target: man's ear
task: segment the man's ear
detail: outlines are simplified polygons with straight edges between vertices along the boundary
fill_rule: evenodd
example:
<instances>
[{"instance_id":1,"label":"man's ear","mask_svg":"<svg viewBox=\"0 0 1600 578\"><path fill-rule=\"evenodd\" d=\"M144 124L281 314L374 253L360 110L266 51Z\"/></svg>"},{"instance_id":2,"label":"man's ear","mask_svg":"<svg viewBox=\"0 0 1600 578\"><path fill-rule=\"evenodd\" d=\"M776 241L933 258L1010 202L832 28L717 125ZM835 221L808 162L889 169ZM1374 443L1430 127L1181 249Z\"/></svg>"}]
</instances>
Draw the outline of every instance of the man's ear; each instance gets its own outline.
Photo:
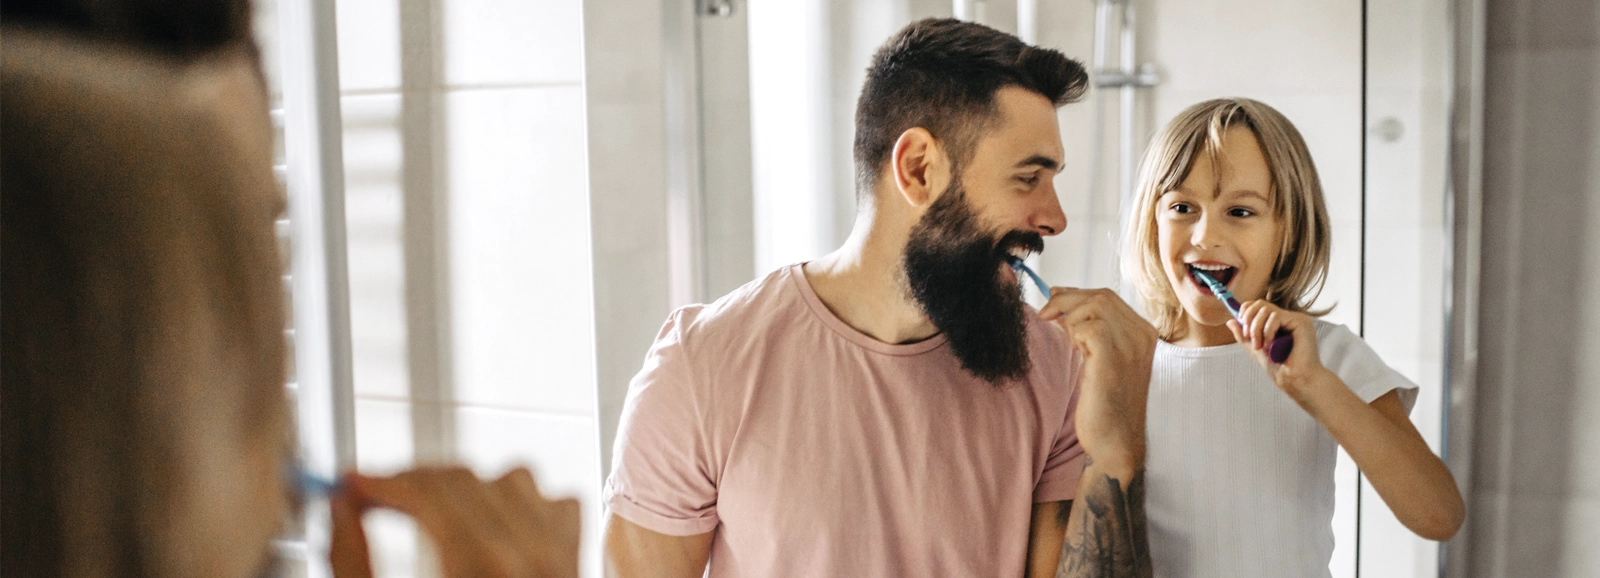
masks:
<instances>
[{"instance_id":1,"label":"man's ear","mask_svg":"<svg viewBox=\"0 0 1600 578\"><path fill-rule=\"evenodd\" d=\"M914 127L902 133L893 147L890 162L891 172L896 189L907 203L918 208L926 207L936 199L944 177L941 173L945 170L944 152L932 135L924 128Z\"/></svg>"}]
</instances>

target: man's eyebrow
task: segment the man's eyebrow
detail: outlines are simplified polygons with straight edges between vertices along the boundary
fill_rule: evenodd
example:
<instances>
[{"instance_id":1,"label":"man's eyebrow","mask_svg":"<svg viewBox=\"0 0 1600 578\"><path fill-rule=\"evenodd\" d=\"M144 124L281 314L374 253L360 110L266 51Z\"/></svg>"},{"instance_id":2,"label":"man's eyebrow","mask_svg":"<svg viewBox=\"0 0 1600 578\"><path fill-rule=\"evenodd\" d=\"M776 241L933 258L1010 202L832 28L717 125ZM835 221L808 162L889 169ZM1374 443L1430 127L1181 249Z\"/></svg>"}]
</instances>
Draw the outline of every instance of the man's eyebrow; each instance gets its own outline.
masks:
<instances>
[{"instance_id":1,"label":"man's eyebrow","mask_svg":"<svg viewBox=\"0 0 1600 578\"><path fill-rule=\"evenodd\" d=\"M1033 155L1014 165L1019 168L1030 166L1037 166L1049 170L1057 170L1060 166L1059 162L1047 156L1041 155Z\"/></svg>"}]
</instances>

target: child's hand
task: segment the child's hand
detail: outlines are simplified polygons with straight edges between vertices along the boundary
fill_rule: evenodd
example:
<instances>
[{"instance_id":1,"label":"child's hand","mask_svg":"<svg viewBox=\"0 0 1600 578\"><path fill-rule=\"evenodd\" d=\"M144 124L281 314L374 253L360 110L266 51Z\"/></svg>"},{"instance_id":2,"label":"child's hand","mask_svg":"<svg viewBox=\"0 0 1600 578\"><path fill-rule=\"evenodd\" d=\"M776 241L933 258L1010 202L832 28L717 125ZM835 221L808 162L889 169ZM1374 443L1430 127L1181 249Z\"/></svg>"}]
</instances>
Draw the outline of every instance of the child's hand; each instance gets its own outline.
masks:
<instances>
[{"instance_id":1,"label":"child's hand","mask_svg":"<svg viewBox=\"0 0 1600 578\"><path fill-rule=\"evenodd\" d=\"M1228 326L1239 343L1250 351L1252 356L1268 373L1278 387L1298 400L1303 386L1313 383L1327 371L1320 361L1313 318L1306 314L1284 310L1264 300L1254 300L1242 304L1239 319L1228 321ZM1281 328L1287 330L1293 335L1294 347L1288 358L1281 364L1272 363L1268 354L1268 347Z\"/></svg>"}]
</instances>

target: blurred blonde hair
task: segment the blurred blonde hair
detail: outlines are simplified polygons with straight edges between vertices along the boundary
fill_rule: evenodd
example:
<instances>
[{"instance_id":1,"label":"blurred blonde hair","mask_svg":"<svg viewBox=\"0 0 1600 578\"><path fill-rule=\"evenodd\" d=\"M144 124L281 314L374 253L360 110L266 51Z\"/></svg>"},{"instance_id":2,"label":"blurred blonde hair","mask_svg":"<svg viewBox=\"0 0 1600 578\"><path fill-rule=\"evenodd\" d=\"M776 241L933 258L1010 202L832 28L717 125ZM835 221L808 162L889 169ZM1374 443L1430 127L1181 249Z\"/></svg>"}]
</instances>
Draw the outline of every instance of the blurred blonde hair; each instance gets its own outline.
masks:
<instances>
[{"instance_id":1,"label":"blurred blonde hair","mask_svg":"<svg viewBox=\"0 0 1600 578\"><path fill-rule=\"evenodd\" d=\"M1187 177L1199 155L1205 155L1214 165L1228 130L1237 126L1250 130L1258 141L1270 173L1272 215L1280 227L1282 241L1265 293L1265 299L1283 309L1321 316L1329 311L1310 309L1325 285L1330 259L1330 227L1321 184L1314 163L1299 131L1279 111L1263 103L1245 98L1223 98L1198 103L1180 113L1159 132L1142 160L1130 219L1124 229L1122 275L1135 286L1148 316L1165 341L1182 337L1184 310L1166 276L1158 244L1157 201L1165 193L1178 187Z\"/></svg>"}]
</instances>

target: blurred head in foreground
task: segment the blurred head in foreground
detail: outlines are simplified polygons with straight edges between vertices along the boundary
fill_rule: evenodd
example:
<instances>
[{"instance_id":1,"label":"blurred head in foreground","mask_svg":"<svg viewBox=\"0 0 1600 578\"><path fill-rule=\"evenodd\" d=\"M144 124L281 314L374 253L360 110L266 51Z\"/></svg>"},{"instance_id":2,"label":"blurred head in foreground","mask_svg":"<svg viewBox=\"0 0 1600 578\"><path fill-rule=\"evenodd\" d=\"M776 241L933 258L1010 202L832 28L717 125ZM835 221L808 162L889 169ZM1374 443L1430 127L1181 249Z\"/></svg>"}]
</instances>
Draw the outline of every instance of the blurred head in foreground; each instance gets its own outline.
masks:
<instances>
[{"instance_id":1,"label":"blurred head in foreground","mask_svg":"<svg viewBox=\"0 0 1600 578\"><path fill-rule=\"evenodd\" d=\"M249 0L7 1L1 13L5 55L0 71L0 235L3 239L0 279L0 409L0 460L0 508L4 517L2 574L33 577L250 576L266 556L288 508L283 462L291 445L284 389L284 307L273 223L284 205L271 172L271 129L255 45L249 38Z\"/></svg>"}]
</instances>

